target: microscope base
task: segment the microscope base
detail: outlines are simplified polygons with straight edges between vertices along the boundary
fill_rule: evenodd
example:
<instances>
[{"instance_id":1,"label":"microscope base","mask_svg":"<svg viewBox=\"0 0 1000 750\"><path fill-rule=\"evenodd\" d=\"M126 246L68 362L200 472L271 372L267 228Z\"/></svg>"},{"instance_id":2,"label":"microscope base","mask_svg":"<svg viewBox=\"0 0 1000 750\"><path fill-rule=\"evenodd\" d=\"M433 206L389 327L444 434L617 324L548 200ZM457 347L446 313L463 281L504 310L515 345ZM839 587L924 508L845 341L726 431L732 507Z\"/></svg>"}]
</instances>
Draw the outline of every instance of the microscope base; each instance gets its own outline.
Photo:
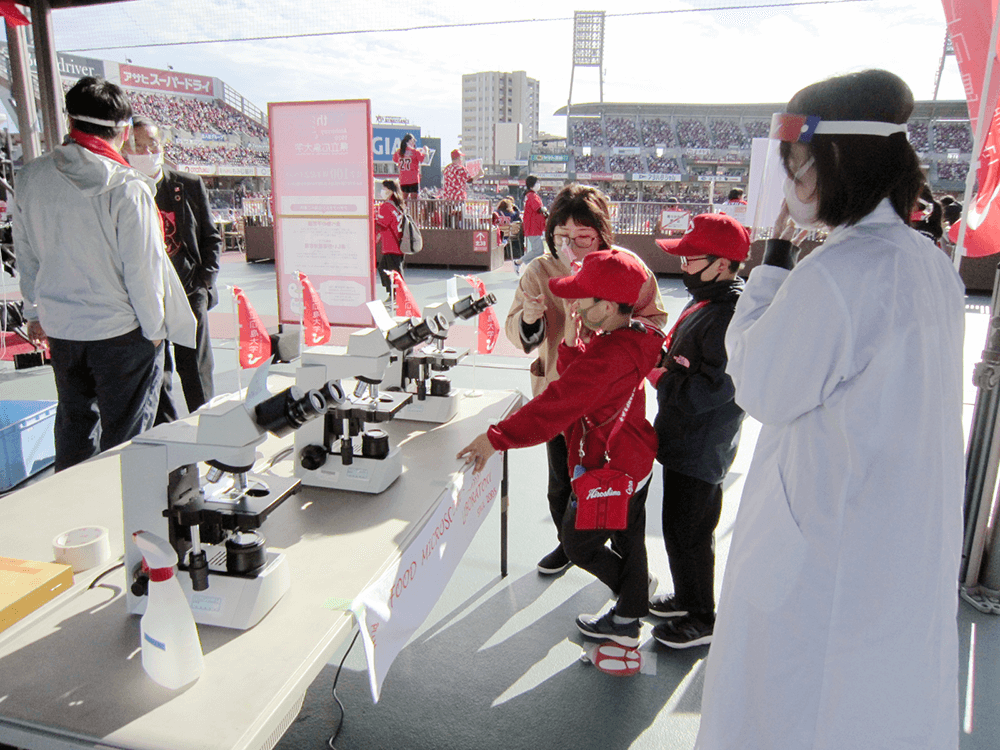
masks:
<instances>
[{"instance_id":1,"label":"microscope base","mask_svg":"<svg viewBox=\"0 0 1000 750\"><path fill-rule=\"evenodd\" d=\"M436 396L428 395L422 402L415 397L411 402L397 413L395 419L443 424L451 420L457 414L460 392L454 392L446 396Z\"/></svg>"},{"instance_id":2,"label":"microscope base","mask_svg":"<svg viewBox=\"0 0 1000 750\"><path fill-rule=\"evenodd\" d=\"M306 470L297 459L295 462L295 475L301 479L301 485L373 494L384 492L402 473L402 464L400 448L395 446L384 459L376 459L354 456L352 464L344 466L338 454L329 455L324 465L315 470Z\"/></svg>"},{"instance_id":3,"label":"microscope base","mask_svg":"<svg viewBox=\"0 0 1000 750\"><path fill-rule=\"evenodd\" d=\"M215 573L210 575L208 589L197 592L192 590L190 577L183 571L177 572L177 578L189 602L196 623L245 630L257 624L274 606L289 589L291 580L290 568L285 555L274 549L267 549L265 566L255 578ZM129 613L143 614L148 597L136 597L129 593ZM225 550L207 544L204 548L210 559L210 568L215 567L212 561L214 555L221 555L224 561Z\"/></svg>"}]
</instances>

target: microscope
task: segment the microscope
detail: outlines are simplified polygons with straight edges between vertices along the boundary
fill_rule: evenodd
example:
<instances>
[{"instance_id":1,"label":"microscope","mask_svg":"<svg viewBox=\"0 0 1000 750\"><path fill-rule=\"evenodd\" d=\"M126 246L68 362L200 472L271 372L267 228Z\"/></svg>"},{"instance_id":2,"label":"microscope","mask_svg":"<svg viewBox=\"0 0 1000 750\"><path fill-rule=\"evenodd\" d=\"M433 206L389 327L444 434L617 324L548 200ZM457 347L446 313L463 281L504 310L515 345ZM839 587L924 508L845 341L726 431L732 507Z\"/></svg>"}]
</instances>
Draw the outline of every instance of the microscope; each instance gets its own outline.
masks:
<instances>
[{"instance_id":1,"label":"microscope","mask_svg":"<svg viewBox=\"0 0 1000 750\"><path fill-rule=\"evenodd\" d=\"M414 394L382 389L386 377L393 359L434 338L445 336L449 323L444 314L432 312L421 318L409 318L397 323L390 318L380 303L368 303L380 327L360 330L350 334L347 347L329 346L313 347L303 353L296 375L296 385L303 390L318 388L332 381L337 384L337 393L330 393L330 405L323 419L306 425L295 434L295 473L304 485L376 494L388 488L403 471L399 446L391 446L388 433L379 427L365 428L366 423L375 425L391 420L413 400ZM356 384L352 392L345 391L340 382L352 378Z\"/></svg>"},{"instance_id":2,"label":"microscope","mask_svg":"<svg viewBox=\"0 0 1000 750\"><path fill-rule=\"evenodd\" d=\"M443 373L455 366L469 353L467 348L458 349L446 346L445 342L450 326L457 320L469 320L497 302L493 293L476 298L470 295L452 302L440 302L425 307L425 316L445 320L447 325L432 334L431 343L392 353L385 380L391 388L412 394L415 398L398 413L397 419L445 424L457 414L459 393L452 390L450 380Z\"/></svg>"},{"instance_id":3,"label":"microscope","mask_svg":"<svg viewBox=\"0 0 1000 750\"><path fill-rule=\"evenodd\" d=\"M168 540L179 554L178 579L189 601L196 622L244 630L253 626L263 618L290 586L290 570L284 553L267 547L259 530L267 516L298 488L298 479L269 476L266 482L249 474L256 459L256 447L265 441L268 433L282 437L326 414L330 400L340 396L338 383L324 383L307 390L291 387L273 396L266 389L267 364L263 365L250 385L245 402L236 393L216 400L196 412L197 422L180 421L157 426L133 439L121 452L121 461L128 613L144 613L149 572L143 565L142 555L132 540L133 532L148 531ZM208 464L203 485L198 463Z\"/></svg>"}]
</instances>

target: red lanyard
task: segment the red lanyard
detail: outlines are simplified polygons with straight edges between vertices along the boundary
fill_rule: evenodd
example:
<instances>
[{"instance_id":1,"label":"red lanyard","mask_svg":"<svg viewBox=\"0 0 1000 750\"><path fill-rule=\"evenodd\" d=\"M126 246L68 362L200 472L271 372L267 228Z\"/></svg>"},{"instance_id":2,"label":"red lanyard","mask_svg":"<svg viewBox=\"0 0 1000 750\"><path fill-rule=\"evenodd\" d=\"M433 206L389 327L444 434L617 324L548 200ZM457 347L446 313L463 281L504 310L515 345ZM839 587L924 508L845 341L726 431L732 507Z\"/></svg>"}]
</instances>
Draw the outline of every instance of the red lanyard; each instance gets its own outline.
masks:
<instances>
[{"instance_id":1,"label":"red lanyard","mask_svg":"<svg viewBox=\"0 0 1000 750\"><path fill-rule=\"evenodd\" d=\"M709 304L710 300L702 300L683 311L665 338L662 347L664 351L668 351L670 347L674 334L682 321L691 314Z\"/></svg>"}]
</instances>

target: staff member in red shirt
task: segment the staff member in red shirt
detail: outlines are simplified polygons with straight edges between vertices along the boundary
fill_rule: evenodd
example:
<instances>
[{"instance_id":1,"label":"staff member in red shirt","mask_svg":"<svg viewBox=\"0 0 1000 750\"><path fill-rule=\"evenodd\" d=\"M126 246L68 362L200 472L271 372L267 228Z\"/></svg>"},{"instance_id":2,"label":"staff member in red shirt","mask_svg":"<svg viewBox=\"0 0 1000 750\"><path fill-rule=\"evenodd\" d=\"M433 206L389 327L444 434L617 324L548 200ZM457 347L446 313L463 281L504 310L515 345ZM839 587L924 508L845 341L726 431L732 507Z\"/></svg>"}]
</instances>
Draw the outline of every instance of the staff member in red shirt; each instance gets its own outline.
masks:
<instances>
[{"instance_id":1,"label":"staff member in red shirt","mask_svg":"<svg viewBox=\"0 0 1000 750\"><path fill-rule=\"evenodd\" d=\"M538 179L535 175L529 175L525 182L527 189L523 213L523 232L527 246L527 250L519 261L515 261L515 269L519 275L521 268L535 258L543 256L544 250L544 237L548 212L543 205L540 197L535 189Z\"/></svg>"},{"instance_id":2,"label":"staff member in red shirt","mask_svg":"<svg viewBox=\"0 0 1000 750\"><path fill-rule=\"evenodd\" d=\"M403 275L403 255L400 248L400 241L402 237L403 207L403 195L399 183L393 179L383 180L381 192L382 202L379 206L375 218L378 240L381 244L381 254L377 266L382 284L386 292L390 294L392 281L386 271L396 271Z\"/></svg>"}]
</instances>

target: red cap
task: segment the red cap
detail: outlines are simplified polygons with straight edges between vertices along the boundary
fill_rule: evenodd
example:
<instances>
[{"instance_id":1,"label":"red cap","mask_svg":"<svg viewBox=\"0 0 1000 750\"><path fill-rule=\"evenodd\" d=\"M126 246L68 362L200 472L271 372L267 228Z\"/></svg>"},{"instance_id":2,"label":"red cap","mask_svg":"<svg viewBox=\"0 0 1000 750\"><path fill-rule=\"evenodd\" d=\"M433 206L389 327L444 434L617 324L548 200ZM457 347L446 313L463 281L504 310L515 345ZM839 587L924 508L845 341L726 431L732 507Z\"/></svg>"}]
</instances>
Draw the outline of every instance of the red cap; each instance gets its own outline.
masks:
<instances>
[{"instance_id":1,"label":"red cap","mask_svg":"<svg viewBox=\"0 0 1000 750\"><path fill-rule=\"evenodd\" d=\"M452 150L451 155L451 157L453 160L460 157L463 157L464 155L462 151L456 148L456 149Z\"/></svg>"},{"instance_id":2,"label":"red cap","mask_svg":"<svg viewBox=\"0 0 1000 750\"><path fill-rule=\"evenodd\" d=\"M656 244L666 252L680 256L710 255L736 261L745 261L749 253L750 239L747 230L735 219L725 214L702 214L692 218L684 236L679 239L656 240Z\"/></svg>"},{"instance_id":3,"label":"red cap","mask_svg":"<svg viewBox=\"0 0 1000 750\"><path fill-rule=\"evenodd\" d=\"M648 277L645 265L635 256L629 252L617 249L593 251L584 257L581 270L575 275L552 279L548 281L551 292L559 297L571 299L594 298L632 305L636 304L642 287Z\"/></svg>"}]
</instances>

